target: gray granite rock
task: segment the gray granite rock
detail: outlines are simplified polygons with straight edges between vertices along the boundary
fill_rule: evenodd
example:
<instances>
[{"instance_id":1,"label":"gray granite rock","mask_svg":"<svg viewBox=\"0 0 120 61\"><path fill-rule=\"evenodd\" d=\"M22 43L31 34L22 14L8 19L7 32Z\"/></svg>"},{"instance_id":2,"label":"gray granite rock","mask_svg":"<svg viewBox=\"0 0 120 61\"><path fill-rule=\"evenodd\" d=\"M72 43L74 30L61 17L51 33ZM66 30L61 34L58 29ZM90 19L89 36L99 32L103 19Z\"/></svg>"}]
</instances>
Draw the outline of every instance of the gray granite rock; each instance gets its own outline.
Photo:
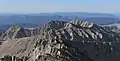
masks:
<instances>
[{"instance_id":1,"label":"gray granite rock","mask_svg":"<svg viewBox=\"0 0 120 61\"><path fill-rule=\"evenodd\" d=\"M75 20L73 21L68 22L60 21L52 21L40 27L38 27L32 30L28 30L28 31L24 28L19 27L11 30L11 27L7 32L6 30L4 37L2 38L11 38L19 41L19 42L15 42L16 46L8 47L11 48L17 48L17 46L18 45L25 45L25 46L30 48L22 50L21 50L16 54L15 54L10 51L12 53L10 54L11 56L14 55L19 57L20 58L22 56L26 56L26 54L23 52L26 51L27 55L28 58L27 61L118 61L120 60L119 56L120 58L120 38L118 34L111 31L109 31L102 27L96 24L87 21L83 21ZM8 44L7 46L10 46L7 41L11 42L10 41L5 39L3 40L7 40L0 45L4 46L6 47L0 47L0 49L7 49L6 45L4 44ZM32 48L32 49L29 47L30 45ZM30 35L27 34L30 33ZM0 50L1 53L2 50ZM19 40L24 40L22 41ZM29 42L24 42L27 41ZM29 43L30 42L32 43ZM24 49L24 46L23 47Z\"/></svg>"}]
</instances>

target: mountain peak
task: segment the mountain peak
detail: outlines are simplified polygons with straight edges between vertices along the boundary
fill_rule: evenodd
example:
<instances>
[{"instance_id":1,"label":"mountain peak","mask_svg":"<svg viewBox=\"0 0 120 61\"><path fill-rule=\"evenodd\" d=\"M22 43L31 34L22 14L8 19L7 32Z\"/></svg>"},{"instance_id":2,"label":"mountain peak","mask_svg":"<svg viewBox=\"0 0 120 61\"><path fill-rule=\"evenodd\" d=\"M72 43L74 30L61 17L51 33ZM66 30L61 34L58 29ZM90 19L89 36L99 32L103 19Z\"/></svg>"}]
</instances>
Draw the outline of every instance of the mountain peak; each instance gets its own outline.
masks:
<instances>
[{"instance_id":1,"label":"mountain peak","mask_svg":"<svg viewBox=\"0 0 120 61\"><path fill-rule=\"evenodd\" d=\"M13 25L1 36L2 38L2 40L12 39L25 37L31 36L28 34L30 34L30 30L26 29L25 28L20 26L16 24L14 25Z\"/></svg>"},{"instance_id":2,"label":"mountain peak","mask_svg":"<svg viewBox=\"0 0 120 61\"><path fill-rule=\"evenodd\" d=\"M24 61L112 61L114 60L119 61L120 59L118 53L120 49L119 47L120 45L118 44L120 39L120 36L117 34L111 31L108 31L104 28L98 25L91 22L78 20L75 20L71 21L51 21L48 23L42 26L31 30L23 28L24 27L15 26L11 26L13 27L11 31L11 28L6 31L3 35L4 42L3 40L0 46L0 56L2 55L6 55L15 56L21 59L20 57L29 57ZM4 39L6 38L13 38L11 39ZM14 31L14 32L12 31L13 29ZM108 58L105 58L106 57Z\"/></svg>"}]
</instances>

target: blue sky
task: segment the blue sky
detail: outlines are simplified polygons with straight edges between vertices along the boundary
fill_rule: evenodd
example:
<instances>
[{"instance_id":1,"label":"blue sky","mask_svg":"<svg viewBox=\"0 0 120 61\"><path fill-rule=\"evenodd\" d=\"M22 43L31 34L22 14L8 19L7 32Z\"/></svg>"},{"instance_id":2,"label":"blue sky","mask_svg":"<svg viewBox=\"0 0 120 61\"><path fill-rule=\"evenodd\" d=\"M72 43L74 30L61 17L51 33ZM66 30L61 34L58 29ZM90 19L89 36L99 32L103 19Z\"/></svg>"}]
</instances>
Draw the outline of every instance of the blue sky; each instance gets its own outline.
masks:
<instances>
[{"instance_id":1,"label":"blue sky","mask_svg":"<svg viewBox=\"0 0 120 61\"><path fill-rule=\"evenodd\" d=\"M99 12L110 13L108 12L112 13L110 12L115 13L120 12L120 0L0 0L0 12L6 12L21 13L37 13L41 12L39 13L44 12Z\"/></svg>"}]
</instances>

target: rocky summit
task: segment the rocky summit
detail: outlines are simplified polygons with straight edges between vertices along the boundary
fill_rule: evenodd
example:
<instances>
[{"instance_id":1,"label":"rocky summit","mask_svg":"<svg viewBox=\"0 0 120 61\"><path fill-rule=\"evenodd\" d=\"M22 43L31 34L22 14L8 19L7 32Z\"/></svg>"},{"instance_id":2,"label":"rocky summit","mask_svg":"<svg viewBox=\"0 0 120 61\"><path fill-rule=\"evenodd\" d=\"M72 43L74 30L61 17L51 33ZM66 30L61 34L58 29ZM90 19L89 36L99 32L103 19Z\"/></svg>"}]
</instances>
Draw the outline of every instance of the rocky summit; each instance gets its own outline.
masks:
<instances>
[{"instance_id":1,"label":"rocky summit","mask_svg":"<svg viewBox=\"0 0 120 61\"><path fill-rule=\"evenodd\" d=\"M0 53L0 60L3 61L119 61L120 59L120 38L119 34L118 34L98 25L91 22L86 21L74 20L69 22L61 21L50 21L49 23L42 25L44 26L34 28L32 29L26 28L16 25L15 25L11 27L1 36Z\"/></svg>"}]
</instances>

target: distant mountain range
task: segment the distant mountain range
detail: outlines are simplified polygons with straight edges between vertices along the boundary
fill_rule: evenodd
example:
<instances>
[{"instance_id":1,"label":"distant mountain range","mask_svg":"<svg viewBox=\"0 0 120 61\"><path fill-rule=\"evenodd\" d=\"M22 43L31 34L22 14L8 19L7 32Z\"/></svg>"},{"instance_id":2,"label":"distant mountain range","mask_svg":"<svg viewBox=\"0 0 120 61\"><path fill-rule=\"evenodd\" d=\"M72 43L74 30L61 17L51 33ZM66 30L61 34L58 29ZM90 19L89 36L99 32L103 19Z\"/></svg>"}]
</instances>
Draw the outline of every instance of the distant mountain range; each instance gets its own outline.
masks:
<instances>
[{"instance_id":1,"label":"distant mountain range","mask_svg":"<svg viewBox=\"0 0 120 61\"><path fill-rule=\"evenodd\" d=\"M7 28L11 25L14 24L18 24L25 27L35 27L42 24L46 23L51 20L63 20L67 21L72 20L86 20L90 21L94 23L100 24L104 24L116 21L119 21L119 18L115 15L107 13L94 13L80 12L58 12L54 13L44 13L30 14L1 14L0 17L0 28Z\"/></svg>"}]
</instances>

